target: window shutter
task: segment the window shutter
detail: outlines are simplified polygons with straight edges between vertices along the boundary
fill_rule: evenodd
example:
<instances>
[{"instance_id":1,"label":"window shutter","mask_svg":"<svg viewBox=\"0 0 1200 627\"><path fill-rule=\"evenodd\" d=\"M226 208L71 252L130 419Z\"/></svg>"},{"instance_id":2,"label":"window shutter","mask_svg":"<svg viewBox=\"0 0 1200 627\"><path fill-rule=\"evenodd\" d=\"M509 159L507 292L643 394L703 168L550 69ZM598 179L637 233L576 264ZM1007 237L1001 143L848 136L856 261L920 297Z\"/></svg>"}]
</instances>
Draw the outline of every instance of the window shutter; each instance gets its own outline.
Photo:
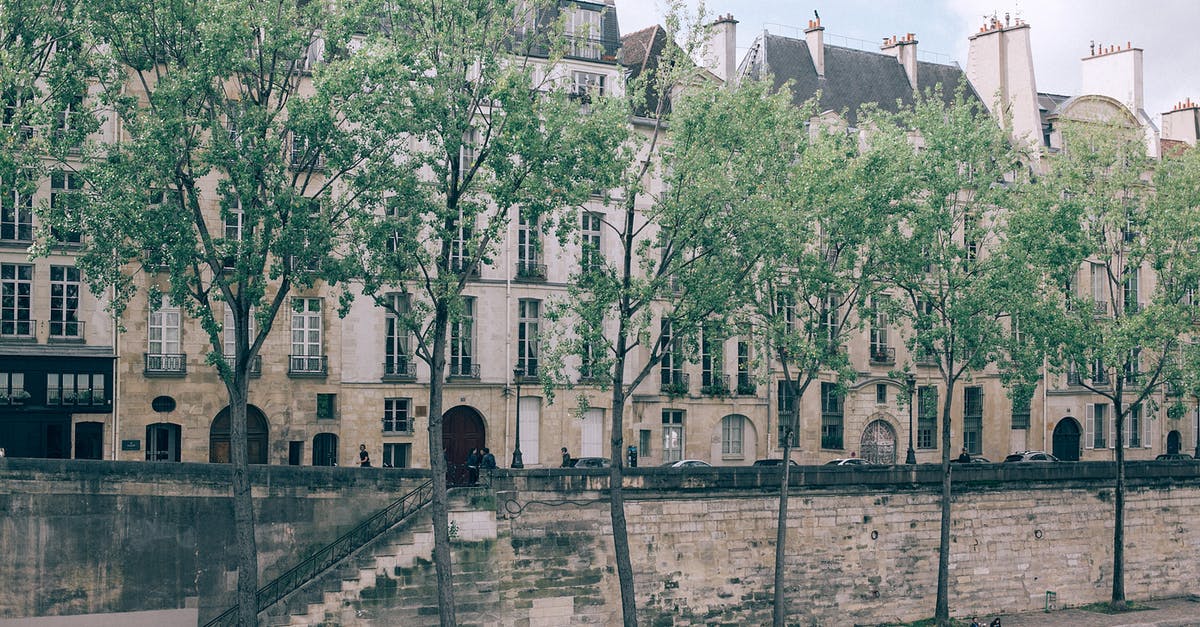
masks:
<instances>
[{"instance_id":1,"label":"window shutter","mask_svg":"<svg viewBox=\"0 0 1200 627\"><path fill-rule=\"evenodd\" d=\"M1116 434L1115 425L1116 415L1115 411L1106 411L1107 415L1108 415L1106 439L1107 446L1111 449L1115 448L1116 438ZM1114 409L1111 405L1106 404L1106 409Z\"/></svg>"},{"instance_id":2,"label":"window shutter","mask_svg":"<svg viewBox=\"0 0 1200 627\"><path fill-rule=\"evenodd\" d=\"M1157 421L1151 420L1151 416L1148 411L1146 414L1141 417L1143 428L1143 435L1141 443L1142 448L1151 448L1152 445L1153 423Z\"/></svg>"},{"instance_id":3,"label":"window shutter","mask_svg":"<svg viewBox=\"0 0 1200 627\"><path fill-rule=\"evenodd\" d=\"M1094 428L1094 404L1085 404L1084 435L1084 448L1089 449L1094 448L1095 437Z\"/></svg>"},{"instance_id":4,"label":"window shutter","mask_svg":"<svg viewBox=\"0 0 1200 627\"><path fill-rule=\"evenodd\" d=\"M1123 428L1122 429L1122 443L1125 448L1128 449L1130 444L1130 424L1131 408L1127 406L1125 410L1125 415L1122 421Z\"/></svg>"}]
</instances>

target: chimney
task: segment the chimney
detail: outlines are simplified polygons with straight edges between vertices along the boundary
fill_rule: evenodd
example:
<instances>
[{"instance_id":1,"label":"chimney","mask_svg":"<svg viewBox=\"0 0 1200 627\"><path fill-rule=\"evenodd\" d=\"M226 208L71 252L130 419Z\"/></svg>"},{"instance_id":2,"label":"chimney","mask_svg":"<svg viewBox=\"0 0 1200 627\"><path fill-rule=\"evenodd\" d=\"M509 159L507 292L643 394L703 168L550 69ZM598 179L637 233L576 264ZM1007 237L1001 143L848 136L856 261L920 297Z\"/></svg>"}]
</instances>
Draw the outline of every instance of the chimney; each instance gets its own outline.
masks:
<instances>
[{"instance_id":1,"label":"chimney","mask_svg":"<svg viewBox=\"0 0 1200 627\"><path fill-rule=\"evenodd\" d=\"M1143 89L1143 50L1132 46L1128 41L1124 47L1119 44L1105 45L1098 43L1082 60L1081 94L1094 94L1108 96L1124 104L1138 118L1146 117L1142 111L1144 106Z\"/></svg>"},{"instance_id":2,"label":"chimney","mask_svg":"<svg viewBox=\"0 0 1200 627\"><path fill-rule=\"evenodd\" d=\"M969 49L966 70L967 78L993 115L1009 132L1014 141L1021 142L1030 147L1046 143L1036 95L1037 91L1031 51L1030 26L1019 18L1012 19L1007 16L1004 23L994 16L987 20L977 33L969 37Z\"/></svg>"},{"instance_id":3,"label":"chimney","mask_svg":"<svg viewBox=\"0 0 1200 627\"><path fill-rule=\"evenodd\" d=\"M1171 111L1162 114L1162 130L1161 135L1162 139L1186 143L1194 148L1200 139L1200 103L1195 103L1189 98L1175 105Z\"/></svg>"},{"instance_id":4,"label":"chimney","mask_svg":"<svg viewBox=\"0 0 1200 627\"><path fill-rule=\"evenodd\" d=\"M816 18L808 21L808 27L805 31L805 35L807 46L815 68L818 77L825 77L824 52L823 35L824 29L821 25L820 19Z\"/></svg>"},{"instance_id":5,"label":"chimney","mask_svg":"<svg viewBox=\"0 0 1200 627\"><path fill-rule=\"evenodd\" d=\"M731 13L720 17L710 27L709 37L706 43L705 52L705 66L710 70L728 86L733 82L736 71L736 26L738 22L733 17Z\"/></svg>"},{"instance_id":6,"label":"chimney","mask_svg":"<svg viewBox=\"0 0 1200 627\"><path fill-rule=\"evenodd\" d=\"M909 80L911 88L915 91L919 89L918 84L917 41L913 33L908 33L902 37L885 38L881 50L894 56L903 67Z\"/></svg>"}]
</instances>

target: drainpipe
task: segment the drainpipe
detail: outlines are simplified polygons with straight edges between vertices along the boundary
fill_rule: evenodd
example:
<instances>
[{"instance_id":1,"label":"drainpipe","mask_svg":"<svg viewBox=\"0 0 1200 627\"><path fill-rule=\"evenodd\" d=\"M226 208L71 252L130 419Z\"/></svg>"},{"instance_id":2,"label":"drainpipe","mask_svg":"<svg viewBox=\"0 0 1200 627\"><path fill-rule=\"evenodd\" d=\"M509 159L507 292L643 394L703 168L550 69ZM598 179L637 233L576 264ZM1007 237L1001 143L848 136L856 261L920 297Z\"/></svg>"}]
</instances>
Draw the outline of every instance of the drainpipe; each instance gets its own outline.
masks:
<instances>
[{"instance_id":1,"label":"drainpipe","mask_svg":"<svg viewBox=\"0 0 1200 627\"><path fill-rule=\"evenodd\" d=\"M112 400L113 404L112 413L112 440L111 459L116 462L119 458L120 432L119 434L120 416L119 412L120 406L120 389L118 376L120 371L119 321L115 310L112 314L112 341L114 358L113 363L112 388ZM115 287L110 287L110 308L115 300Z\"/></svg>"}]
</instances>

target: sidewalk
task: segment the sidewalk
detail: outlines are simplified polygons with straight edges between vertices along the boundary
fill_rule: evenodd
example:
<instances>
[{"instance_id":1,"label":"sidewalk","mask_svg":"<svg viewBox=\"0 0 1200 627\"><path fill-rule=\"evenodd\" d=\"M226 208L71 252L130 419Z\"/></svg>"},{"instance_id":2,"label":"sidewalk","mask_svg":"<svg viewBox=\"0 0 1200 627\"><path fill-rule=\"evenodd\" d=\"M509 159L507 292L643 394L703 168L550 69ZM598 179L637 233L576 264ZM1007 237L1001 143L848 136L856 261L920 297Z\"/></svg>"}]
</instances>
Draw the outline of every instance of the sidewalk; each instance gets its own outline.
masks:
<instances>
[{"instance_id":1,"label":"sidewalk","mask_svg":"<svg viewBox=\"0 0 1200 627\"><path fill-rule=\"evenodd\" d=\"M1034 627L1065 626L1076 627L1200 627L1200 596L1139 601L1140 605L1153 609L1113 614L1106 614L1076 609L1066 609L1049 612L1034 612L1001 616L1002 627ZM980 616L981 624L986 625L996 616Z\"/></svg>"}]
</instances>

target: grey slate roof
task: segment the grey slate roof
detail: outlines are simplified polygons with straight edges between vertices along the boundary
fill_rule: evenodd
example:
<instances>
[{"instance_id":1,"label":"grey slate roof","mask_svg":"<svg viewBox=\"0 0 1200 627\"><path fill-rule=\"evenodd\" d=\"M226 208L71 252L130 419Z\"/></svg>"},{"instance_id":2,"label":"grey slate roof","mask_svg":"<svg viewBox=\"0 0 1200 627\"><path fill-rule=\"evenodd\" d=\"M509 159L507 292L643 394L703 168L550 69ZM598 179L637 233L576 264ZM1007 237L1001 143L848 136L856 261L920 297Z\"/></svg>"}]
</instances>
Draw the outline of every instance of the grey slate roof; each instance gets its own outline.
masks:
<instances>
[{"instance_id":1,"label":"grey slate roof","mask_svg":"<svg viewBox=\"0 0 1200 627\"><path fill-rule=\"evenodd\" d=\"M777 87L791 80L795 104L802 104L820 90L822 95L818 110L846 113L848 122L855 126L859 109L866 103L875 102L884 110L898 111L897 103L910 104L913 100L913 93L903 66L892 55L825 44L825 77L818 77L806 40L764 33L748 72L753 76L761 76L768 72L772 73ZM922 92L942 84L942 98L950 103L960 80L965 80L965 73L958 66L918 61L918 86ZM979 101L978 97L968 83L967 97Z\"/></svg>"}]
</instances>

